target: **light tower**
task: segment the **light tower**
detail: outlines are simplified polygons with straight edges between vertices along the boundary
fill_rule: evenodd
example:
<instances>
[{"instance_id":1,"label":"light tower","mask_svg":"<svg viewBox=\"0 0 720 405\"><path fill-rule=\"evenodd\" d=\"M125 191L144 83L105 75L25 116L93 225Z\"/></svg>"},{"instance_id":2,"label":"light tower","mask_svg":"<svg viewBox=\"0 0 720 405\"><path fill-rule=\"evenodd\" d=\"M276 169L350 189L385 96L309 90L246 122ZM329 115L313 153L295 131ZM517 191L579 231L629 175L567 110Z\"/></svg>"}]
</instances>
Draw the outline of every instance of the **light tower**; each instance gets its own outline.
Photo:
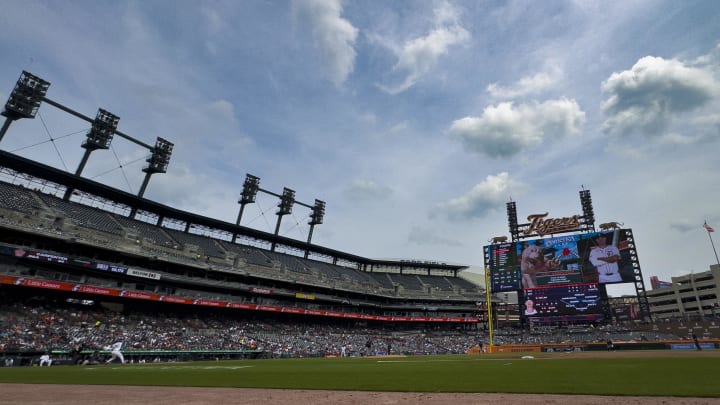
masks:
<instances>
[{"instance_id":1,"label":"light tower","mask_svg":"<svg viewBox=\"0 0 720 405\"><path fill-rule=\"evenodd\" d=\"M241 206L236 223L236 225L240 225L245 206L250 203L255 203L257 194L259 190L260 178L256 176L247 173L243 186L243 191L242 191L240 200L237 201Z\"/></svg>"},{"instance_id":2,"label":"light tower","mask_svg":"<svg viewBox=\"0 0 720 405\"><path fill-rule=\"evenodd\" d=\"M155 144L154 148L151 149L152 153L150 157L146 161L149 165L142 169L146 174L137 196L142 198L152 175L158 173L166 173L174 144L162 138L158 137ZM133 208L130 214L130 218L135 218L138 209ZM158 225L162 223L163 218L158 218Z\"/></svg>"},{"instance_id":3,"label":"light tower","mask_svg":"<svg viewBox=\"0 0 720 405\"><path fill-rule=\"evenodd\" d=\"M6 103L4 111L0 114L7 117L0 131L0 141L1 141L12 122L21 118L34 118L48 90L50 83L25 71L23 71L8 99Z\"/></svg>"},{"instance_id":4,"label":"light tower","mask_svg":"<svg viewBox=\"0 0 720 405\"><path fill-rule=\"evenodd\" d=\"M583 189L579 192L582 210L583 210L583 230L590 232L595 231L595 219L594 212L590 190L585 190L583 186Z\"/></svg>"},{"instance_id":5,"label":"light tower","mask_svg":"<svg viewBox=\"0 0 720 405\"><path fill-rule=\"evenodd\" d=\"M309 254L309 245L311 244L312 237L315 225L322 224L324 219L325 210L326 202L316 199L310 215L310 219L308 223L310 226L307 243L308 247L305 252L305 258L308 258Z\"/></svg>"},{"instance_id":6,"label":"light tower","mask_svg":"<svg viewBox=\"0 0 720 405\"><path fill-rule=\"evenodd\" d=\"M80 176L92 152L99 149L108 149L112 141L119 122L119 117L103 109L98 109L96 117L93 121L91 127L86 136L86 141L81 145L85 150L83 157L75 173L76 176ZM64 200L68 201L73 190L69 187L64 196Z\"/></svg>"},{"instance_id":7,"label":"light tower","mask_svg":"<svg viewBox=\"0 0 720 405\"><path fill-rule=\"evenodd\" d=\"M280 197L280 201L278 204L278 211L275 213L278 217L274 234L277 237L279 233L282 217L292 213L292 209L295 202L295 191L284 186L283 193ZM275 251L276 246L277 242L274 240L271 246L271 251Z\"/></svg>"},{"instance_id":8,"label":"light tower","mask_svg":"<svg viewBox=\"0 0 720 405\"><path fill-rule=\"evenodd\" d=\"M509 229L511 236L513 242L520 240L520 233L517 216L517 212L516 203L511 200L506 205Z\"/></svg>"},{"instance_id":9,"label":"light tower","mask_svg":"<svg viewBox=\"0 0 720 405\"><path fill-rule=\"evenodd\" d=\"M243 186L240 199L237 201L240 205L240 209L237 218L236 225L240 226L244 210L246 205L251 203L255 203L257 194L259 190L260 178L256 176L246 173L246 177ZM232 242L235 243L237 238L237 233L233 234Z\"/></svg>"},{"instance_id":10,"label":"light tower","mask_svg":"<svg viewBox=\"0 0 720 405\"><path fill-rule=\"evenodd\" d=\"M283 192L280 198L280 202L278 204L278 210L276 214L281 217L282 216L287 215L292 213L292 209L295 202L295 191L284 186Z\"/></svg>"},{"instance_id":11,"label":"light tower","mask_svg":"<svg viewBox=\"0 0 720 405\"><path fill-rule=\"evenodd\" d=\"M295 191L285 187L282 194L278 194L260 187L260 178L248 173L245 178L240 198L238 201L240 208L236 222L236 226L240 226L245 207L248 204L255 203L258 192L260 192L279 198L278 209L276 213L278 217L274 235L278 236L283 215L291 214L294 205L297 204L311 209L310 220L307 224L311 225L308 237L308 246L310 243L315 225L322 224L325 212L325 202L316 199L314 206L295 200ZM272 251L276 249L277 242L273 242L271 246ZM233 234L232 243L236 242L238 234ZM307 258L310 250L306 249L305 256Z\"/></svg>"},{"instance_id":12,"label":"light tower","mask_svg":"<svg viewBox=\"0 0 720 405\"><path fill-rule=\"evenodd\" d=\"M146 188L152 175L158 173L166 173L174 145L170 142L162 138L158 137L156 141L155 146L152 150L152 154L146 161L149 165L141 170L146 173L143 183L138 193L138 197L143 197Z\"/></svg>"}]
</instances>

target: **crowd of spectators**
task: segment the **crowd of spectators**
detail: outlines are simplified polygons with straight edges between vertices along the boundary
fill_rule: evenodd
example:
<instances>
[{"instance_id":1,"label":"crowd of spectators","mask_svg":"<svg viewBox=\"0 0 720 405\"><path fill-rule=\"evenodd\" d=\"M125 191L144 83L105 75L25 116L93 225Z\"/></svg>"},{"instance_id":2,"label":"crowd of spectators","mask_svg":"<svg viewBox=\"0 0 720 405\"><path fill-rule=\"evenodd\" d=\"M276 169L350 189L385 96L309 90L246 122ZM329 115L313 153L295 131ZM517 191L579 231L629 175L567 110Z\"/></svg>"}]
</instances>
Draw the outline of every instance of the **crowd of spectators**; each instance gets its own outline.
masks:
<instances>
[{"instance_id":1,"label":"crowd of spectators","mask_svg":"<svg viewBox=\"0 0 720 405\"><path fill-rule=\"evenodd\" d=\"M48 300L35 298L21 300L4 297L0 302L0 354L12 352L98 351L115 341L124 341L124 352L132 359L133 351L232 351L253 350L264 353L268 357L302 357L464 353L474 347L488 343L488 333L482 326L475 330L458 330L449 325L436 329L429 329L425 326L399 323L390 324L329 321L307 321L299 317L281 318L204 310L200 312L160 312L143 310L117 312L98 305L60 299ZM607 341L641 341L687 339L690 333L674 333L659 325L640 325L629 323L614 325L536 325L532 327L506 326L495 329L493 343L497 345L510 344L556 344L597 343ZM697 333L702 337L712 337L702 333Z\"/></svg>"},{"instance_id":2,"label":"crowd of spectators","mask_svg":"<svg viewBox=\"0 0 720 405\"><path fill-rule=\"evenodd\" d=\"M24 302L10 302L0 306L0 351L43 351L83 349L98 350L117 340L125 342L125 352L132 354L132 350L172 350L176 351L199 350L260 350L274 357L358 356L396 354L430 354L463 353L479 342L477 332L451 330L427 331L412 326L388 329L363 325L343 325L282 320L243 318L219 313L213 314L208 312L191 314L138 312L121 313L96 307Z\"/></svg>"},{"instance_id":3,"label":"crowd of spectators","mask_svg":"<svg viewBox=\"0 0 720 405\"><path fill-rule=\"evenodd\" d=\"M651 323L639 323L631 321L608 324L591 324L545 325L541 324L524 327L517 325L498 328L494 335L494 343L501 344L557 344L580 343L597 343L609 340L621 342L633 342L679 340L691 340L693 334L705 339L720 339L720 319L713 317L706 317L699 319L692 320L682 319L666 319Z\"/></svg>"}]
</instances>

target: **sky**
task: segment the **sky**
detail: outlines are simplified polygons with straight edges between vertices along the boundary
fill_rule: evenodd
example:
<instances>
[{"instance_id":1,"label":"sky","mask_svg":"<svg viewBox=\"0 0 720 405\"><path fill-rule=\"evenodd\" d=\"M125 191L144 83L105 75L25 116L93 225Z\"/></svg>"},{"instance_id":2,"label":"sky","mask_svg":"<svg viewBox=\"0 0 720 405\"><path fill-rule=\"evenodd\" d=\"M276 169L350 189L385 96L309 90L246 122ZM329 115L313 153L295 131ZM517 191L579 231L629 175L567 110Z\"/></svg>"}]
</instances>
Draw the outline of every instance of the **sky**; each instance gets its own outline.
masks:
<instances>
[{"instance_id":1,"label":"sky","mask_svg":"<svg viewBox=\"0 0 720 405\"><path fill-rule=\"evenodd\" d=\"M284 186L296 191L296 200L311 206L317 198L327 203L324 223L315 227L312 243L370 258L416 259L463 264L481 272L484 247L493 236L509 235L505 203L515 200L521 224L528 215L548 212L549 218L582 215L579 190L590 189L597 223L616 221L633 230L646 289L653 274L667 281L673 276L706 270L717 261L704 222L720 230L720 1L475 1L341 1L337 0L255 1L57 1L6 0L0 17L0 100L6 100L23 69L52 83L46 97L92 118L100 107L120 117L118 130L152 146L158 136L175 144L167 173L153 176L144 196L170 206L230 222L237 220L239 196L246 173L260 177L260 188L281 195ZM43 103L36 118L15 121L0 143L0 148L70 172L78 169L88 123ZM94 151L81 175L137 195L149 150L116 135L109 150ZM256 203L246 206L241 225L274 233L277 198L261 192ZM280 235L307 241L309 209L296 203L292 214L283 217ZM610 295L634 294L633 284L609 286Z\"/></svg>"}]
</instances>

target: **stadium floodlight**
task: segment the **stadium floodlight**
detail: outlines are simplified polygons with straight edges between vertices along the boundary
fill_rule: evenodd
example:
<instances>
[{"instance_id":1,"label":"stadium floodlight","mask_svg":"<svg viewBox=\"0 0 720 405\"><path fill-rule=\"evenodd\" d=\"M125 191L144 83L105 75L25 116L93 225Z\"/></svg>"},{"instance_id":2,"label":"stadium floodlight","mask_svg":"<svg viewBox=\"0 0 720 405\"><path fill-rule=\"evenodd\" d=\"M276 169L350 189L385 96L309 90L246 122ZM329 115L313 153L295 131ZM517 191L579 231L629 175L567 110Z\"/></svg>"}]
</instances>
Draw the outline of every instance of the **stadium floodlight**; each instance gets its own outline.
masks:
<instances>
[{"instance_id":1,"label":"stadium floodlight","mask_svg":"<svg viewBox=\"0 0 720 405\"><path fill-rule=\"evenodd\" d=\"M34 118L42 101L45 96L50 85L50 83L25 71L23 71L5 106L5 110L2 115L11 119L28 118Z\"/></svg>"},{"instance_id":2,"label":"stadium floodlight","mask_svg":"<svg viewBox=\"0 0 720 405\"><path fill-rule=\"evenodd\" d=\"M278 217L274 234L276 236L278 236L283 215L287 215L292 213L292 209L295 202L295 191L284 186L283 193L280 197L280 201L278 204L278 210L275 214L279 216ZM271 246L271 251L274 251L277 243L274 240Z\"/></svg>"},{"instance_id":3,"label":"stadium floodlight","mask_svg":"<svg viewBox=\"0 0 720 405\"><path fill-rule=\"evenodd\" d=\"M108 149L117 128L119 122L119 118L103 109L98 109L98 113L92 123L91 129L88 131L86 140L81 146L86 150L75 173L76 176L80 176L82 173L91 153L95 150L100 149ZM69 201L71 195L74 190L68 186L64 196L64 200Z\"/></svg>"},{"instance_id":4,"label":"stadium floodlight","mask_svg":"<svg viewBox=\"0 0 720 405\"><path fill-rule=\"evenodd\" d=\"M590 190L583 189L579 192L582 210L583 210L583 223L586 231L594 231L595 229L594 225L595 221L594 212L592 203L592 199L590 194Z\"/></svg>"},{"instance_id":5,"label":"stadium floodlight","mask_svg":"<svg viewBox=\"0 0 720 405\"><path fill-rule=\"evenodd\" d=\"M115 133L119 122L119 118L103 109L98 109L96 117L93 121L91 128L86 135L86 140L81 146L86 150L82 159L75 173L76 177L81 175L92 151L99 149L108 149ZM69 187L66 191L64 199L68 200L73 190Z\"/></svg>"},{"instance_id":6,"label":"stadium floodlight","mask_svg":"<svg viewBox=\"0 0 720 405\"><path fill-rule=\"evenodd\" d=\"M89 150L108 149L113 138L119 122L119 117L105 110L100 108L97 113L96 117L92 124L91 128L88 132L86 141L82 145L82 147Z\"/></svg>"},{"instance_id":7,"label":"stadium floodlight","mask_svg":"<svg viewBox=\"0 0 720 405\"><path fill-rule=\"evenodd\" d=\"M245 206L250 203L255 203L257 194L260 189L260 178L251 174L247 173L243 186L243 188L240 199L238 201L240 208L236 222L236 225L240 226ZM232 241L234 243L238 235L234 233Z\"/></svg>"},{"instance_id":8,"label":"stadium floodlight","mask_svg":"<svg viewBox=\"0 0 720 405\"><path fill-rule=\"evenodd\" d=\"M513 242L519 240L519 236L520 232L518 223L516 203L513 201L506 203L507 214L509 229Z\"/></svg>"},{"instance_id":9,"label":"stadium floodlight","mask_svg":"<svg viewBox=\"0 0 720 405\"><path fill-rule=\"evenodd\" d=\"M149 174L162 173L166 173L174 145L170 142L162 138L158 137L155 146L152 151L152 154L146 161L149 165L142 170Z\"/></svg>"},{"instance_id":10,"label":"stadium floodlight","mask_svg":"<svg viewBox=\"0 0 720 405\"><path fill-rule=\"evenodd\" d=\"M241 198L237 203L243 204L254 203L259 189L260 179L259 177L250 174L246 174L246 178L243 185L243 190L241 194Z\"/></svg>"},{"instance_id":11,"label":"stadium floodlight","mask_svg":"<svg viewBox=\"0 0 720 405\"><path fill-rule=\"evenodd\" d=\"M170 142L162 138L158 137L154 148L152 148L152 154L146 161L149 165L141 170L146 173L143 183L138 194L138 198L143 196L151 176L157 173L166 173L167 169L174 145ZM135 211L133 211L130 216L134 218Z\"/></svg>"},{"instance_id":12,"label":"stadium floodlight","mask_svg":"<svg viewBox=\"0 0 720 405\"><path fill-rule=\"evenodd\" d=\"M312 237L315 225L322 224L324 218L326 202L316 199L310 215L310 220L308 223L310 226L307 243L310 245L312 240ZM305 252L305 258L308 258L309 254L309 247Z\"/></svg>"},{"instance_id":13,"label":"stadium floodlight","mask_svg":"<svg viewBox=\"0 0 720 405\"><path fill-rule=\"evenodd\" d=\"M22 118L34 118L48 90L50 83L40 78L25 71L23 71L8 99L5 105L5 109L1 114L7 118L0 132L0 141L7 131L12 121Z\"/></svg>"},{"instance_id":14,"label":"stadium floodlight","mask_svg":"<svg viewBox=\"0 0 720 405\"><path fill-rule=\"evenodd\" d=\"M307 223L312 226L322 224L324 218L326 202L316 199L315 198L315 202L311 212L310 219L311 220Z\"/></svg>"},{"instance_id":15,"label":"stadium floodlight","mask_svg":"<svg viewBox=\"0 0 720 405\"><path fill-rule=\"evenodd\" d=\"M275 213L279 216L287 215L292 213L292 209L295 202L295 191L286 187L283 189L283 193L278 204L278 211Z\"/></svg>"}]
</instances>

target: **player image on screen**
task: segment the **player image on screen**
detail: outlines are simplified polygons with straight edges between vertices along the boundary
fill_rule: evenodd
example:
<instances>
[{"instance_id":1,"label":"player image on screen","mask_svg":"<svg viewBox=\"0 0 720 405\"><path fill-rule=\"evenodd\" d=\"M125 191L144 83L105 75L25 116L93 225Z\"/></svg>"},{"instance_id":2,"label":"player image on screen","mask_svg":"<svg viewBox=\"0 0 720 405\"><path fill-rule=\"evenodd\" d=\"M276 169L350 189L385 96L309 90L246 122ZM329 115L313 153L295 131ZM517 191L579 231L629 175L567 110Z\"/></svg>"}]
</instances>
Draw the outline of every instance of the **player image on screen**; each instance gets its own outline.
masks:
<instances>
[{"instance_id":1,"label":"player image on screen","mask_svg":"<svg viewBox=\"0 0 720 405\"><path fill-rule=\"evenodd\" d=\"M583 258L582 265L583 282L597 282L603 284L632 282L634 278L632 263L630 259L631 255L627 239L627 232L623 228L615 231L583 234L577 244Z\"/></svg>"},{"instance_id":2,"label":"player image on screen","mask_svg":"<svg viewBox=\"0 0 720 405\"><path fill-rule=\"evenodd\" d=\"M525 309L524 314L527 315L536 315L538 312L533 300L529 299L528 298L525 302Z\"/></svg>"}]
</instances>

